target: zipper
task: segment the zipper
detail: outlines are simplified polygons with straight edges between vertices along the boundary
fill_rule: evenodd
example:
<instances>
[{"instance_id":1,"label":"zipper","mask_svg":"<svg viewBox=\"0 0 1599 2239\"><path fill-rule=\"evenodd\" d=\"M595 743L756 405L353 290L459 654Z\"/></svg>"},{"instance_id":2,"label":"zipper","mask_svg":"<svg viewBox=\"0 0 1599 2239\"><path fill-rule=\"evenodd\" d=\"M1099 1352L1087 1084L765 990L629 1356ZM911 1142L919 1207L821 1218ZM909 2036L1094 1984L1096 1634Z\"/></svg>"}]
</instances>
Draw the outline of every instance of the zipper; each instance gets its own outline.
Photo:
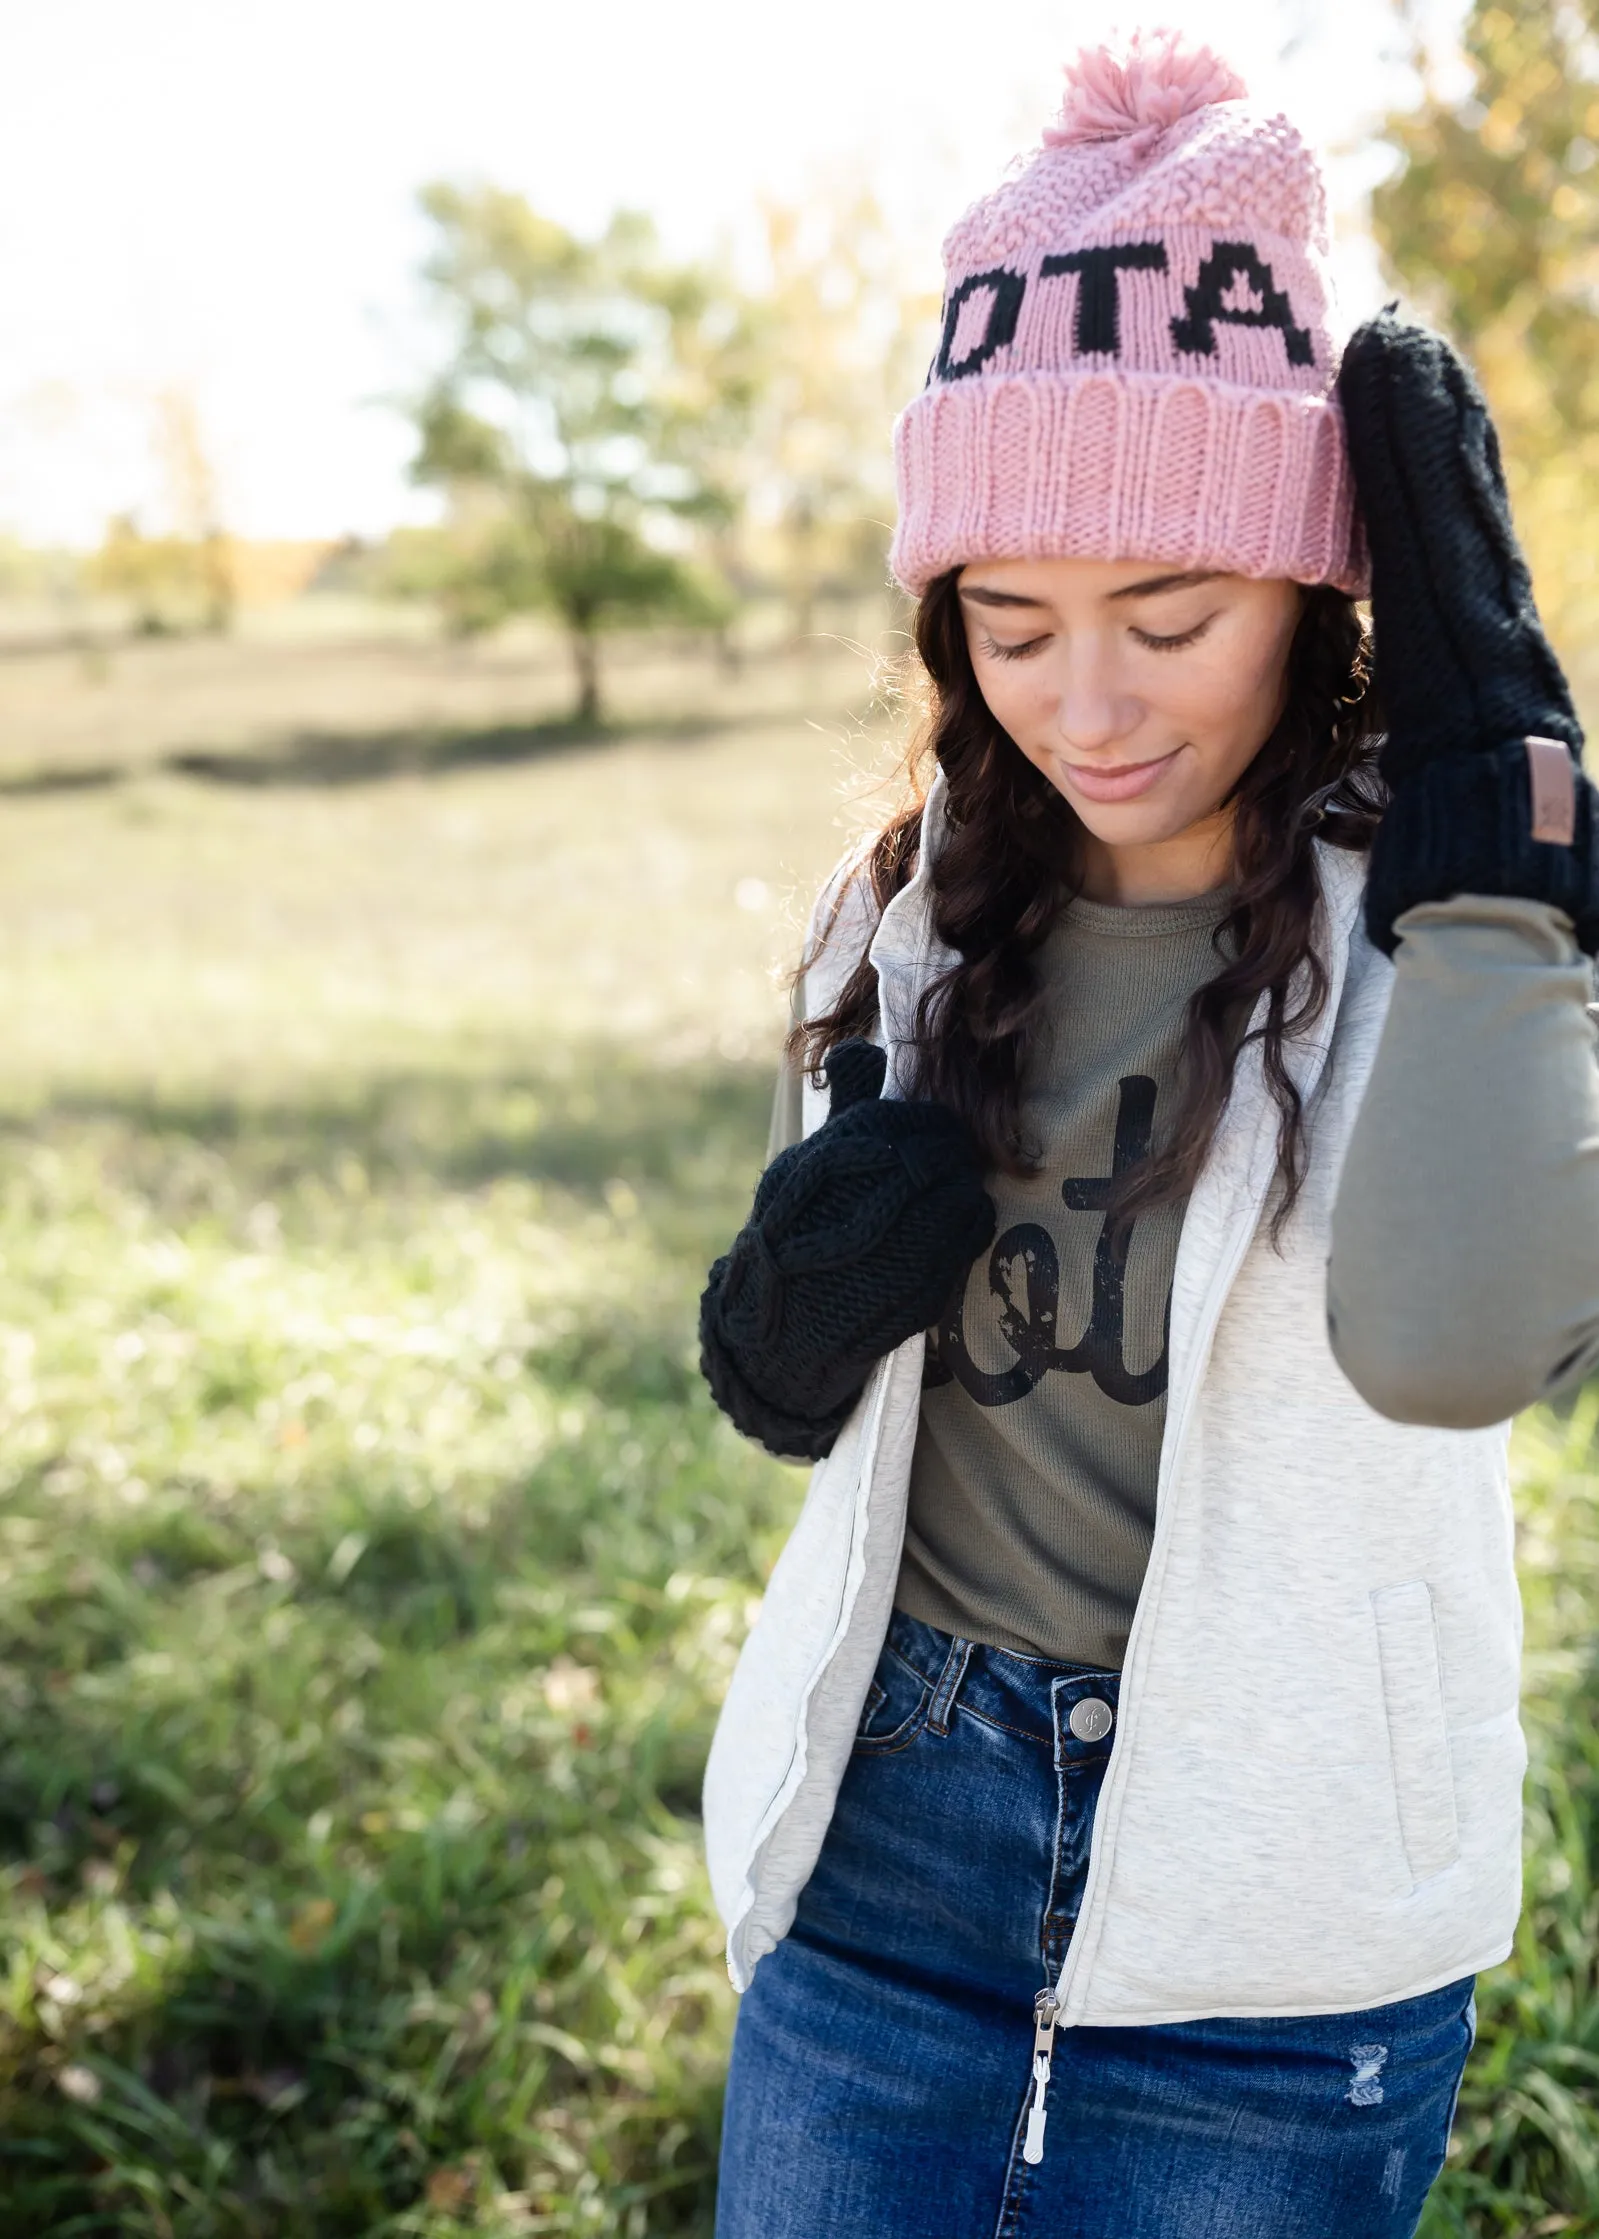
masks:
<instances>
[{"instance_id":1,"label":"zipper","mask_svg":"<svg viewBox=\"0 0 1599 2239\"><path fill-rule=\"evenodd\" d=\"M1054 1991L1046 1986L1035 1997L1035 2029L1032 2067L1033 2097L1028 2113L1023 2150L1023 2162L1035 2166L1042 2162L1047 2118L1045 2097L1051 2074L1052 2053L1060 2006Z\"/></svg>"}]
</instances>

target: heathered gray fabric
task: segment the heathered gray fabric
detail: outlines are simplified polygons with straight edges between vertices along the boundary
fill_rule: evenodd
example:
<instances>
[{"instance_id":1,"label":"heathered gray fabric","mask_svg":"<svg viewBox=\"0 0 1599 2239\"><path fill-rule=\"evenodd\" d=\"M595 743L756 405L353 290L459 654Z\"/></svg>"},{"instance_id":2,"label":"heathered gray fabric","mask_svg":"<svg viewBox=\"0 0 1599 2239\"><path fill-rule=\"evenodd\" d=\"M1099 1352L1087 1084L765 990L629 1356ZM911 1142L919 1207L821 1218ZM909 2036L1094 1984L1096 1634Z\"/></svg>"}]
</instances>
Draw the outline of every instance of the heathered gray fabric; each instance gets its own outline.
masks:
<instances>
[{"instance_id":1,"label":"heathered gray fabric","mask_svg":"<svg viewBox=\"0 0 1599 2239\"><path fill-rule=\"evenodd\" d=\"M1175 1098L1190 997L1220 968L1214 935L1227 901L1222 894L1155 908L1075 902L1036 961L1047 1018L1024 1089L1023 1125L1041 1160L1032 1177L987 1176L997 1215L996 1246L972 1267L956 1329L930 1346L929 1375L947 1378L924 1388L896 1605L961 1637L1065 1661L1119 1669L1154 1534L1156 1488L1166 1409L1166 1328L1183 1208L1168 1204L1133 1222L1120 1289L1095 1273L1107 1214L1063 1201L1070 1182L1109 1178L1129 1115L1151 1101L1154 1138L1164 1135ZM1033 1381L1004 1324L1016 1315L1074 1362ZM1045 1268L1027 1268L1042 1232L1058 1255L1058 1298Z\"/></svg>"},{"instance_id":2,"label":"heathered gray fabric","mask_svg":"<svg viewBox=\"0 0 1599 2239\"><path fill-rule=\"evenodd\" d=\"M1277 1128L1256 1045L1246 1046L1211 1154L1190 1198L1174 1271L1169 1399L1151 1556L1127 1648L1116 1736L1098 1808L1083 1905L1060 1984L1067 2025L1155 2023L1218 2015L1343 2013L1423 1993L1505 1956L1519 1907L1519 1807L1525 1756L1517 1719L1519 1627L1504 1433L1400 1426L1371 1410L1334 1361L1326 1334L1326 1270L1335 1188L1379 1043L1395 972L1363 937L1361 861L1318 846L1322 910L1316 939L1330 989L1319 1027L1291 1044L1288 1061L1311 1118L1307 1186L1275 1249L1269 1230ZM832 1456L820 1465L737 1666L711 1751L704 1792L708 1863L738 1987L787 1929L823 1841L883 1636L899 1566L925 1345L917 1337L880 1363ZM934 783L921 871L886 912L872 942L893 1093L905 1093L918 995L952 960L932 931L926 871L943 840L944 788ZM846 895L833 954L812 967L812 1002L826 1001L860 951L870 917ZM826 1104L807 1086L804 1120L817 1125Z\"/></svg>"}]
</instances>

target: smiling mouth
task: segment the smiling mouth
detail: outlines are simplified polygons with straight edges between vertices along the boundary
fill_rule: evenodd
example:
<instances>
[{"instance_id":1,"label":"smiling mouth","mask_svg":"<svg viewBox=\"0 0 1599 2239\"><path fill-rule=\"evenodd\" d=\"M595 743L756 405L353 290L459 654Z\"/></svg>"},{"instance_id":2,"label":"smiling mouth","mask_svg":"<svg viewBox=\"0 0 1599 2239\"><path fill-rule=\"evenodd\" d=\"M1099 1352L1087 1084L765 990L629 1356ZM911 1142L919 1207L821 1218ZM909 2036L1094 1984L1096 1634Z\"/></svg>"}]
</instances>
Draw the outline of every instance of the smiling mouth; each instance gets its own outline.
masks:
<instances>
[{"instance_id":1,"label":"smiling mouth","mask_svg":"<svg viewBox=\"0 0 1599 2239\"><path fill-rule=\"evenodd\" d=\"M1137 798L1152 787L1181 751L1181 747L1153 760L1127 765L1105 766L1061 761L1069 785L1086 799L1099 803L1115 803Z\"/></svg>"}]
</instances>

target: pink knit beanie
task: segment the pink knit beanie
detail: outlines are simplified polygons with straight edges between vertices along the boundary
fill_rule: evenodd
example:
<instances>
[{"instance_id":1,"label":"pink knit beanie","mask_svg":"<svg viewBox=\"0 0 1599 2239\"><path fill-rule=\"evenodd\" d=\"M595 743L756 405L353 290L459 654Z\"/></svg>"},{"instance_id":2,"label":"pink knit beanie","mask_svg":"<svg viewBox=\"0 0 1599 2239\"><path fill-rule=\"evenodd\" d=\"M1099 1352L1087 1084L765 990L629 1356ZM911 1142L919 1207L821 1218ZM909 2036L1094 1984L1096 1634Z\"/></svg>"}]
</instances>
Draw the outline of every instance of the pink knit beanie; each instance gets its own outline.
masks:
<instances>
[{"instance_id":1,"label":"pink knit beanie","mask_svg":"<svg viewBox=\"0 0 1599 2239\"><path fill-rule=\"evenodd\" d=\"M980 558L1066 556L1141 559L1364 589L1365 559L1338 407L1324 191L1316 159L1289 120L1247 107L1242 80L1210 50L1160 30L1081 54L1068 70L1064 108L1029 165L964 214L945 241L946 284L940 345L925 389L901 415L894 434L900 512L890 565L913 596L950 568Z\"/></svg>"}]
</instances>

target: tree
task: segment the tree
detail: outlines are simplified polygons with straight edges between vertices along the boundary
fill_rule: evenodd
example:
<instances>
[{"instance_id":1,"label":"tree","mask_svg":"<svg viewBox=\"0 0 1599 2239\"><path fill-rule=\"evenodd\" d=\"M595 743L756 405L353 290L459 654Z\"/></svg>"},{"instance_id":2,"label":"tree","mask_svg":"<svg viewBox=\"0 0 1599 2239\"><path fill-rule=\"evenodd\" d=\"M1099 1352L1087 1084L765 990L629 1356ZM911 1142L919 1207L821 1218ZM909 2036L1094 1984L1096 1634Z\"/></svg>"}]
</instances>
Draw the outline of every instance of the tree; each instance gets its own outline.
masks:
<instances>
[{"instance_id":1,"label":"tree","mask_svg":"<svg viewBox=\"0 0 1599 2239\"><path fill-rule=\"evenodd\" d=\"M541 217L514 193L435 184L421 198L437 236L423 279L449 340L446 362L415 410L420 442L413 473L448 493L451 535L436 586L456 627L474 631L531 608L553 609L568 631L578 683L577 720L590 725L601 717L599 633L609 626L671 618L715 624L726 610L727 591L703 558L711 534L730 519L734 502L722 469L754 396L744 317L736 292L707 267L668 261L647 218L622 213L595 240L584 240Z\"/></svg>"},{"instance_id":2,"label":"tree","mask_svg":"<svg viewBox=\"0 0 1599 2239\"><path fill-rule=\"evenodd\" d=\"M147 536L132 515L118 515L109 522L101 548L89 559L85 577L92 587L125 603L136 635L153 636L227 630L233 613L232 552L218 531L199 539L176 535Z\"/></svg>"},{"instance_id":3,"label":"tree","mask_svg":"<svg viewBox=\"0 0 1599 2239\"><path fill-rule=\"evenodd\" d=\"M196 630L223 633L231 626L237 601L234 547L221 526L215 477L193 397L181 389L163 391L154 401L153 444L162 472L167 533L147 535L133 515L121 514L109 522L102 547L89 563L88 581L127 604L137 634L158 635Z\"/></svg>"},{"instance_id":4,"label":"tree","mask_svg":"<svg viewBox=\"0 0 1599 2239\"><path fill-rule=\"evenodd\" d=\"M764 542L789 603L794 636L803 642L814 630L816 603L829 589L881 584L895 505L890 434L894 417L921 384L936 336L938 296L913 293L902 271L900 249L873 194L859 189L811 198L803 210L769 204L765 211L768 283L758 300L760 340L766 368L752 424L746 468L755 548Z\"/></svg>"},{"instance_id":5,"label":"tree","mask_svg":"<svg viewBox=\"0 0 1599 2239\"><path fill-rule=\"evenodd\" d=\"M1599 621L1599 550L1592 528L1599 507L1599 149L1598 0L1474 0L1462 35L1471 89L1455 98L1442 95L1424 62L1421 106L1389 121L1387 136L1403 158L1401 168L1374 195L1373 223L1389 267L1425 311L1450 330L1474 358L1498 420L1518 517L1551 628L1580 658Z\"/></svg>"},{"instance_id":6,"label":"tree","mask_svg":"<svg viewBox=\"0 0 1599 2239\"><path fill-rule=\"evenodd\" d=\"M238 601L230 543L221 526L216 479L193 396L181 389L168 389L157 399L157 443L164 467L171 511L179 536L192 546L202 595L205 628L220 633L230 628Z\"/></svg>"}]
</instances>

